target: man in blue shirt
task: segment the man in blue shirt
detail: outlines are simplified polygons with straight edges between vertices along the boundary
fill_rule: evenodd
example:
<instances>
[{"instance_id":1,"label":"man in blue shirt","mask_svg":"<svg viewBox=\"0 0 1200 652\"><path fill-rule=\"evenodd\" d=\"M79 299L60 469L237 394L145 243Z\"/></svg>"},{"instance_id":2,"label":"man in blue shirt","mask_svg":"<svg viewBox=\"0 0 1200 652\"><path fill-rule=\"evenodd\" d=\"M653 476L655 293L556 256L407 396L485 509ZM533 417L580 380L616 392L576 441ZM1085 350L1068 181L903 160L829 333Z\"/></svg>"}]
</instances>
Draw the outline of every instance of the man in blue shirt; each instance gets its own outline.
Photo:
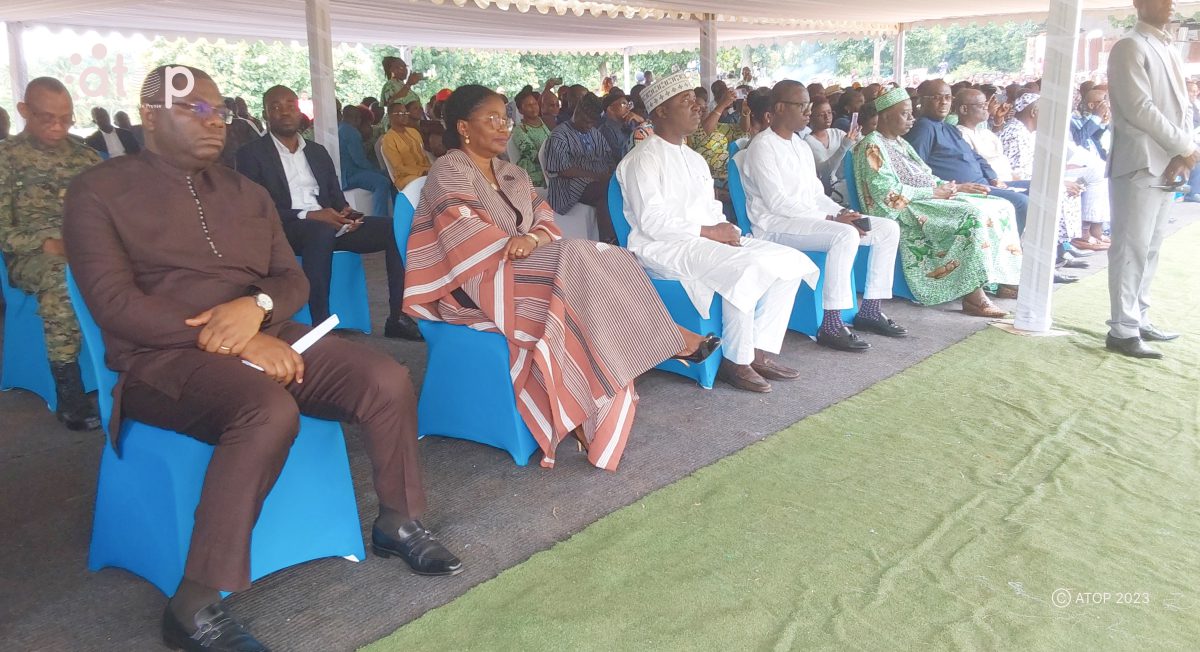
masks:
<instances>
[{"instance_id":1,"label":"man in blue shirt","mask_svg":"<svg viewBox=\"0 0 1200 652\"><path fill-rule=\"evenodd\" d=\"M358 188L370 191L373 196L372 214L378 216L389 216L393 213L390 208L390 200L394 191L391 179L367 159L363 135L359 125L371 124L360 106L349 105L343 109L341 122L338 127L338 134L341 168L342 190Z\"/></svg>"},{"instance_id":2,"label":"man in blue shirt","mask_svg":"<svg viewBox=\"0 0 1200 652\"><path fill-rule=\"evenodd\" d=\"M957 128L944 122L950 111L953 97L948 84L941 80L927 80L917 88L920 99L920 116L905 137L917 153L929 166L935 175L944 180L957 182L959 190L964 192L990 194L1007 200L1014 206L1019 230L1023 230L1028 207L1028 195L1009 187L1026 186L1028 184L1007 184L975 150L965 141Z\"/></svg>"}]
</instances>

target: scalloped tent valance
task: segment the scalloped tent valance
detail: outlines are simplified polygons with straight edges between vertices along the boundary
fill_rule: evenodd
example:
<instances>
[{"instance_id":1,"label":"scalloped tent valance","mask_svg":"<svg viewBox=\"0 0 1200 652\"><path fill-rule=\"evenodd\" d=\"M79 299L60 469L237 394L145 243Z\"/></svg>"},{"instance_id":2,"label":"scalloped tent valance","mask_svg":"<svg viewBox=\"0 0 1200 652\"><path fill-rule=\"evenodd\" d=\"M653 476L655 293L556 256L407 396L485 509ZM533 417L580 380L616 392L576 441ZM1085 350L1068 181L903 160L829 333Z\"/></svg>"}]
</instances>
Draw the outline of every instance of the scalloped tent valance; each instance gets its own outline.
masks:
<instances>
[{"instance_id":1,"label":"scalloped tent valance","mask_svg":"<svg viewBox=\"0 0 1200 652\"><path fill-rule=\"evenodd\" d=\"M331 36L337 42L556 53L604 53L696 49L698 42L697 19L713 16L722 46L893 34L901 25L1045 18L1046 0L991 0L986 3L947 4L944 0L861 0L856 3L803 0L700 0L696 1L644 0L634 3L587 2L580 0L330 0ZM5 0L0 8L0 20L99 32L251 40L306 41L305 0L133 0ZM1081 0L1086 11L1101 14L1129 12L1128 0Z\"/></svg>"}]
</instances>

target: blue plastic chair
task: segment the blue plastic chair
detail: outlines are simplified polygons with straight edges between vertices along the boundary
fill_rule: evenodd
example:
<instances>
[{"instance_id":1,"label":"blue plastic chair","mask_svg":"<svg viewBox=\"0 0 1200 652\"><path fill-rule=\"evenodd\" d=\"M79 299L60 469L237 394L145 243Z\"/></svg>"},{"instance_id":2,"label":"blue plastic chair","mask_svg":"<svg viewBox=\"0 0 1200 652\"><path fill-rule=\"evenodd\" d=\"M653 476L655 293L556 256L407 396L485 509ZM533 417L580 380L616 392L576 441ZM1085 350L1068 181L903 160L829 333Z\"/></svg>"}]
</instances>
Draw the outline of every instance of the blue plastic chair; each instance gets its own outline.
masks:
<instances>
[{"instance_id":1,"label":"blue plastic chair","mask_svg":"<svg viewBox=\"0 0 1200 652\"><path fill-rule=\"evenodd\" d=\"M846 182L847 192L847 198L851 209L860 212L862 211L862 206L857 190L853 164L852 151L848 151L844 157L843 166L843 176ZM919 303L912 294L904 274L901 259L897 254L895 267L893 287L893 296ZM856 258L854 272L856 287L865 288L870 247L860 247L859 253Z\"/></svg>"},{"instance_id":2,"label":"blue plastic chair","mask_svg":"<svg viewBox=\"0 0 1200 652\"><path fill-rule=\"evenodd\" d=\"M213 447L190 437L125 418L122 422L119 451L105 444L101 458L88 568L94 572L106 567L121 567L150 581L167 596L172 595L182 577L188 553L196 509ZM302 416L300 429L278 479L264 503L251 538L251 579L257 579L281 569L313 559L339 556L361 561L366 555L342 429L339 423ZM102 420L106 433L112 412L112 390L118 375L105 365L103 337L69 273L68 288L93 365Z\"/></svg>"},{"instance_id":3,"label":"blue plastic chair","mask_svg":"<svg viewBox=\"0 0 1200 652\"><path fill-rule=\"evenodd\" d=\"M803 251L819 269L820 273L816 287L812 288L802 283L797 293L789 323L789 329L815 337L824 318L823 297L823 289L826 278L826 267L827 253L820 251ZM731 156L727 164L730 195L738 221L739 228L746 234L752 233L752 227L748 217L746 195L737 164ZM840 312L843 322L851 323L859 311L856 305ZM855 280L852 274L850 290L855 291ZM870 247L861 247L855 261L862 256L862 250Z\"/></svg>"},{"instance_id":4,"label":"blue plastic chair","mask_svg":"<svg viewBox=\"0 0 1200 652\"><path fill-rule=\"evenodd\" d=\"M707 320L699 315L680 281L656 278L650 276L651 282L676 324L701 335L712 333L720 336L722 332L722 302L720 296L714 296ZM656 369L681 375L693 379L704 388L712 389L722 357L719 353L715 352L700 364L685 364L680 360L669 359L657 365ZM623 247L627 245L630 228L623 211L623 195L615 174L609 185L608 200L609 213L618 242Z\"/></svg>"},{"instance_id":5,"label":"blue plastic chair","mask_svg":"<svg viewBox=\"0 0 1200 652\"><path fill-rule=\"evenodd\" d=\"M418 436L437 435L473 441L507 451L519 467L527 465L532 454L540 448L518 411L510 370L510 352L508 342L502 334L477 331L466 326L419 319L417 324L426 342L428 352L427 365L418 405ZM426 178L420 178L410 183L396 199L393 218L396 242L403 258L407 262L407 245L415 211Z\"/></svg>"},{"instance_id":6,"label":"blue plastic chair","mask_svg":"<svg viewBox=\"0 0 1200 652\"><path fill-rule=\"evenodd\" d=\"M353 252L345 251L335 251L332 258L332 269L329 298L330 314L338 314L339 320L338 330L356 330L367 334L371 334L371 322L366 277L361 255ZM310 309L307 303L291 318L296 322L312 325ZM302 257L297 257L298 261L302 261Z\"/></svg>"},{"instance_id":7,"label":"blue plastic chair","mask_svg":"<svg viewBox=\"0 0 1200 652\"><path fill-rule=\"evenodd\" d=\"M18 388L31 391L43 399L51 412L57 409L56 385L51 372L45 338L43 321L38 313L39 304L36 296L13 287L9 281L6 262L0 253L0 287L5 303L4 333L2 359L0 366L0 392ZM82 349L79 358L85 392L96 390L90 359Z\"/></svg>"}]
</instances>

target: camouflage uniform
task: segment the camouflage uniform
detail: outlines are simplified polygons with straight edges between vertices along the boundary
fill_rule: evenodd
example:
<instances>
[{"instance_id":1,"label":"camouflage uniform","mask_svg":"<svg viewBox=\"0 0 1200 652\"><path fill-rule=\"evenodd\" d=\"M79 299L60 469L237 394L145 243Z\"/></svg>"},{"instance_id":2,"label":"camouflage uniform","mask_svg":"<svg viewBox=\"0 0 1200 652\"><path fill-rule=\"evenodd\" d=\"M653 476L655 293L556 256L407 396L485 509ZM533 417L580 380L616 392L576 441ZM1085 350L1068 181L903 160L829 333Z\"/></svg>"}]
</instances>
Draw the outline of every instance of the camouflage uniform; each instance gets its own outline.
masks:
<instances>
[{"instance_id":1,"label":"camouflage uniform","mask_svg":"<svg viewBox=\"0 0 1200 652\"><path fill-rule=\"evenodd\" d=\"M68 184L76 175L102 160L94 150L70 139L50 149L23 132L0 142L0 247L14 287L37 296L44 329L49 358L52 363L74 362L79 354L80 336L76 317L66 291L65 273L67 262L65 258L42 253L42 243L49 238L61 238L63 200Z\"/></svg>"}]
</instances>

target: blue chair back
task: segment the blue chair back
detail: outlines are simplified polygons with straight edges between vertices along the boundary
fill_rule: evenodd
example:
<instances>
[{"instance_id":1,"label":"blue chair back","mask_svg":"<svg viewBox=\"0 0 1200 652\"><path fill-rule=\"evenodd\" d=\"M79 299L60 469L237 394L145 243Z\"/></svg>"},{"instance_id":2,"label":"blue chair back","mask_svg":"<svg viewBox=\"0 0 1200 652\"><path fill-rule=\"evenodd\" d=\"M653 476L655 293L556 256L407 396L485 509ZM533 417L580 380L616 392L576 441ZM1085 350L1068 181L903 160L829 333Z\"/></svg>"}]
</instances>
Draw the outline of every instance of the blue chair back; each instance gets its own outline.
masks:
<instances>
[{"instance_id":1,"label":"blue chair back","mask_svg":"<svg viewBox=\"0 0 1200 652\"><path fill-rule=\"evenodd\" d=\"M622 247L626 247L631 228L624 215L622 190L615 173L611 178L608 193L608 206L610 218L618 244Z\"/></svg>"},{"instance_id":2,"label":"blue chair back","mask_svg":"<svg viewBox=\"0 0 1200 652\"><path fill-rule=\"evenodd\" d=\"M426 181L426 177L421 177L412 181L398 194L394 203L393 224L396 243L403 262L407 266L407 246L415 215L415 208L419 203L420 195Z\"/></svg>"},{"instance_id":3,"label":"blue chair back","mask_svg":"<svg viewBox=\"0 0 1200 652\"><path fill-rule=\"evenodd\" d=\"M846 152L843 162L843 175L846 185L846 198L851 209L855 211L861 212L862 208L858 194L854 172L853 155L853 149Z\"/></svg>"},{"instance_id":4,"label":"blue chair back","mask_svg":"<svg viewBox=\"0 0 1200 652\"><path fill-rule=\"evenodd\" d=\"M109 433L109 423L112 412L112 391L118 380L118 374L110 369L105 362L105 348L103 344L102 334L80 293L72 274L68 269L67 276L67 289L79 324L83 342L88 344L82 348L82 354L88 355L98 390L98 404L104 432Z\"/></svg>"},{"instance_id":5,"label":"blue chair back","mask_svg":"<svg viewBox=\"0 0 1200 652\"><path fill-rule=\"evenodd\" d=\"M739 229L746 235L750 235L752 231L752 226L748 218L747 201L740 171L734 159L731 155L727 162L728 180L728 189Z\"/></svg>"}]
</instances>

